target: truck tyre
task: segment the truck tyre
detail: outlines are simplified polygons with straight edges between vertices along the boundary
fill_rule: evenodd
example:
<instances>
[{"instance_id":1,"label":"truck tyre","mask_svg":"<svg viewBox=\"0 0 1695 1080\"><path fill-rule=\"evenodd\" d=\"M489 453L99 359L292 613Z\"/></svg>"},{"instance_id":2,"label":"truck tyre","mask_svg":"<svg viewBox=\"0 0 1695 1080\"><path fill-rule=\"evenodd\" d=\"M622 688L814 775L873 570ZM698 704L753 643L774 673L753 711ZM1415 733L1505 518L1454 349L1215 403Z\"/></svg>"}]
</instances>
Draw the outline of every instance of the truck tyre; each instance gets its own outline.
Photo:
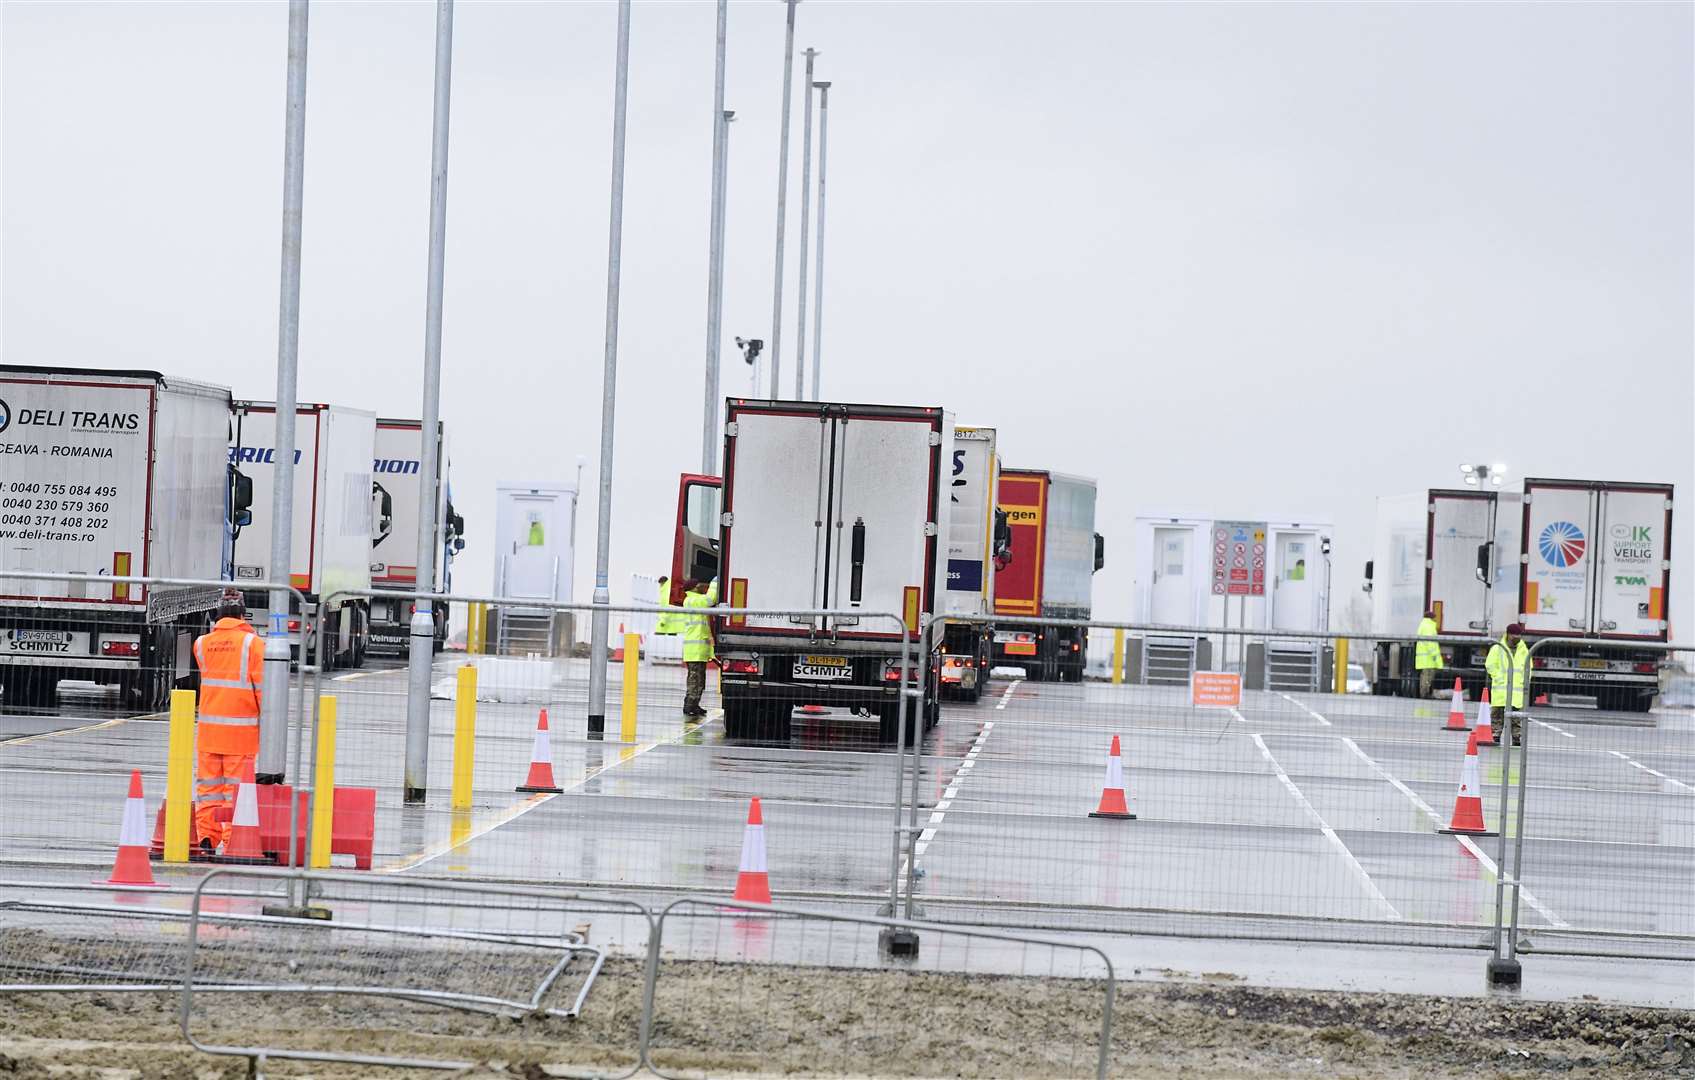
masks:
<instances>
[{"instance_id":1,"label":"truck tyre","mask_svg":"<svg viewBox=\"0 0 1695 1080\"><path fill-rule=\"evenodd\" d=\"M743 740L754 738L757 726L757 706L747 702L732 702L726 701L723 706L725 734L728 739Z\"/></svg>"},{"instance_id":2,"label":"truck tyre","mask_svg":"<svg viewBox=\"0 0 1695 1080\"><path fill-rule=\"evenodd\" d=\"M895 746L899 741L899 714L900 706L897 704L881 706L878 711L880 740L884 745ZM908 715L906 724L907 732L906 737L909 745L916 740L916 715Z\"/></svg>"},{"instance_id":3,"label":"truck tyre","mask_svg":"<svg viewBox=\"0 0 1695 1080\"><path fill-rule=\"evenodd\" d=\"M57 702L57 684L61 673L55 669L26 666L5 668L0 674L3 685L0 689L5 709L26 708L52 708Z\"/></svg>"}]
</instances>

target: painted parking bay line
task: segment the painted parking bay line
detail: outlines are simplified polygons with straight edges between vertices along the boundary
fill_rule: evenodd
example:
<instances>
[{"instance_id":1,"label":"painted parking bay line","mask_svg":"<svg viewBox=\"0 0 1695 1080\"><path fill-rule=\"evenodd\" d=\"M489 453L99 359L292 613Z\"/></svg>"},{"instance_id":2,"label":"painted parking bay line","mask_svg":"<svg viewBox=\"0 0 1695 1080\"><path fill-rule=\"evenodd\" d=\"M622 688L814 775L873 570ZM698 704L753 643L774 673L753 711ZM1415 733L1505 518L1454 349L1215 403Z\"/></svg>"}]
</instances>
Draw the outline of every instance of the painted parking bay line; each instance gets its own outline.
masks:
<instances>
[{"instance_id":1,"label":"painted parking bay line","mask_svg":"<svg viewBox=\"0 0 1695 1080\"><path fill-rule=\"evenodd\" d=\"M1252 739L1262 756L1274 771L1281 784L1295 799L1305 814L1316 823L1325 839L1342 855L1350 869L1363 885L1369 896L1391 920L1402 920L1402 916L1381 891L1357 859L1278 762L1259 733L1253 733Z\"/></svg>"},{"instance_id":2,"label":"painted parking bay line","mask_svg":"<svg viewBox=\"0 0 1695 1080\"><path fill-rule=\"evenodd\" d=\"M463 847L562 795L580 788L595 778L660 746L674 745L722 719L722 711L715 709L709 718L668 738L621 748L616 759L585 771L557 793L534 793L494 813L479 819L461 833L428 845L413 853L378 869L379 873L398 873L410 870Z\"/></svg>"},{"instance_id":3,"label":"painted parking bay line","mask_svg":"<svg viewBox=\"0 0 1695 1080\"><path fill-rule=\"evenodd\" d=\"M1279 692L1280 696L1300 708L1325 727L1329 727L1333 724L1322 715L1287 693Z\"/></svg>"}]
</instances>

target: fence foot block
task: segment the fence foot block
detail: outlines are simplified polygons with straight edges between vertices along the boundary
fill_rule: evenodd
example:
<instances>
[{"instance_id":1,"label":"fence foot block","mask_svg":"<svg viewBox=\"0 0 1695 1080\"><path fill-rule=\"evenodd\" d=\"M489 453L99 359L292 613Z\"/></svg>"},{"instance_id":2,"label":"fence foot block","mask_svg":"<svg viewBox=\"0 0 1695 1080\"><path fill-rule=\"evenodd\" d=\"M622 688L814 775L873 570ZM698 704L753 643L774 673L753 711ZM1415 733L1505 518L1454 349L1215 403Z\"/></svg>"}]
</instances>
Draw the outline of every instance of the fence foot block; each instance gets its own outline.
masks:
<instances>
[{"instance_id":1,"label":"fence foot block","mask_svg":"<svg viewBox=\"0 0 1695 1080\"><path fill-rule=\"evenodd\" d=\"M917 958L919 952L919 937L916 931L901 927L885 927L879 933L879 943L881 952L887 957Z\"/></svg>"},{"instance_id":2,"label":"fence foot block","mask_svg":"<svg viewBox=\"0 0 1695 1080\"><path fill-rule=\"evenodd\" d=\"M261 908L261 914L270 917L302 919L320 921L331 921L333 917L330 909L316 906L266 905Z\"/></svg>"},{"instance_id":3,"label":"fence foot block","mask_svg":"<svg viewBox=\"0 0 1695 1080\"><path fill-rule=\"evenodd\" d=\"M1494 957L1489 960L1487 967L1488 984L1493 987L1517 988L1521 986L1522 976L1522 967L1518 960L1505 958Z\"/></svg>"}]
</instances>

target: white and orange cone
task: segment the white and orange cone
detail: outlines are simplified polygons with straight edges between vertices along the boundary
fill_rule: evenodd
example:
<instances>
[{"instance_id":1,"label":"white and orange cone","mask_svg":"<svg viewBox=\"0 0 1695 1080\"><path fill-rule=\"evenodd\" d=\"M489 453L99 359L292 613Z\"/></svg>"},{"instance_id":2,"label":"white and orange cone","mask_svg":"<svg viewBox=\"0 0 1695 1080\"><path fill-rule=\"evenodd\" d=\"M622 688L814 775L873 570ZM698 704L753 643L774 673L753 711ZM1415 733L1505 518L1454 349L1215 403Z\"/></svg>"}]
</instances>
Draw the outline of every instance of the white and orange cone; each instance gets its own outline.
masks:
<instances>
[{"instance_id":1,"label":"white and orange cone","mask_svg":"<svg viewBox=\"0 0 1695 1080\"><path fill-rule=\"evenodd\" d=\"M1496 737L1492 727L1489 687L1483 687L1478 713L1478 719L1474 732L1479 746L1493 746L1498 745Z\"/></svg>"},{"instance_id":2,"label":"white and orange cone","mask_svg":"<svg viewBox=\"0 0 1695 1080\"><path fill-rule=\"evenodd\" d=\"M1496 832L1488 829L1483 817L1482 794L1477 755L1478 738L1475 731L1468 739L1460 786L1455 802L1449 826L1437 831L1446 834L1481 836L1496 836Z\"/></svg>"},{"instance_id":3,"label":"white and orange cone","mask_svg":"<svg viewBox=\"0 0 1695 1080\"><path fill-rule=\"evenodd\" d=\"M734 900L747 903L768 904L772 902L767 867L767 860L760 799L756 796L751 799L742 847L738 877L733 895Z\"/></svg>"},{"instance_id":4,"label":"white and orange cone","mask_svg":"<svg viewBox=\"0 0 1695 1080\"><path fill-rule=\"evenodd\" d=\"M132 771L120 829L119 845L113 869L109 878L96 884L163 888L153 878L148 854L150 839L145 818L145 803L139 770Z\"/></svg>"},{"instance_id":5,"label":"white and orange cone","mask_svg":"<svg viewBox=\"0 0 1695 1080\"><path fill-rule=\"evenodd\" d=\"M1470 731L1470 726L1466 721L1462 680L1456 676L1454 683L1450 708L1446 724L1443 730L1466 732Z\"/></svg>"},{"instance_id":6,"label":"white and orange cone","mask_svg":"<svg viewBox=\"0 0 1695 1080\"><path fill-rule=\"evenodd\" d=\"M239 784L230 831L217 861L248 864L267 864L272 861L265 856L262 846L258 809L258 799L252 763L249 760Z\"/></svg>"},{"instance_id":7,"label":"white and orange cone","mask_svg":"<svg viewBox=\"0 0 1695 1080\"><path fill-rule=\"evenodd\" d=\"M539 711L538 722L533 741L532 757L527 776L523 784L517 787L515 791L530 793L561 793L562 789L556 784L553 774L551 760L551 740L546 707Z\"/></svg>"},{"instance_id":8,"label":"white and orange cone","mask_svg":"<svg viewBox=\"0 0 1695 1080\"><path fill-rule=\"evenodd\" d=\"M1112 739L1107 760L1105 781L1098 808L1090 813L1089 817L1136 820L1136 815L1128 802L1123 775L1122 762L1119 736L1115 734Z\"/></svg>"}]
</instances>

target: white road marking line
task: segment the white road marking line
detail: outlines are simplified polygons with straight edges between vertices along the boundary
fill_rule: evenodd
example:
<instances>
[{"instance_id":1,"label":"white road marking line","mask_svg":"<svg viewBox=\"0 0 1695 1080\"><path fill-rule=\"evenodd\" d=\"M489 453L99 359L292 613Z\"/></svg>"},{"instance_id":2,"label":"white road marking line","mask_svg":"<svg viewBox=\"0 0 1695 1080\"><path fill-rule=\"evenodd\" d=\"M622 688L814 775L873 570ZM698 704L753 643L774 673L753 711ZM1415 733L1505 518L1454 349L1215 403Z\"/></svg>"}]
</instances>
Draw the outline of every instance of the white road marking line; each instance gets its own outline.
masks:
<instances>
[{"instance_id":1,"label":"white road marking line","mask_svg":"<svg viewBox=\"0 0 1695 1080\"><path fill-rule=\"evenodd\" d=\"M1417 794L1367 754L1350 738L1345 736L1340 740L1376 773L1403 794L1421 811L1439 826L1444 824L1442 818ZM1568 929L1570 924L1561 919L1542 903L1521 883L1519 887L1520 893L1526 904L1543 916L1553 928ZM1500 877L1500 872L1493 860L1468 836L1460 835L1455 837L1480 863L1491 876Z\"/></svg>"},{"instance_id":2,"label":"white road marking line","mask_svg":"<svg viewBox=\"0 0 1695 1080\"><path fill-rule=\"evenodd\" d=\"M1284 787L1296 800L1303 810L1319 827L1326 840L1339 851L1371 897L1386 913L1391 920L1401 920L1402 916L1388 900L1345 844L1280 765L1259 733L1254 733L1251 738Z\"/></svg>"},{"instance_id":3,"label":"white road marking line","mask_svg":"<svg viewBox=\"0 0 1695 1080\"><path fill-rule=\"evenodd\" d=\"M1322 725L1326 727L1332 726L1331 722L1323 716L1303 703L1294 698L1289 693L1279 692L1280 696L1305 711Z\"/></svg>"},{"instance_id":4,"label":"white road marking line","mask_svg":"<svg viewBox=\"0 0 1695 1080\"><path fill-rule=\"evenodd\" d=\"M1533 722L1538 725L1547 728L1564 737L1576 740L1577 736L1553 724L1537 719L1532 718Z\"/></svg>"},{"instance_id":5,"label":"white road marking line","mask_svg":"<svg viewBox=\"0 0 1695 1080\"><path fill-rule=\"evenodd\" d=\"M928 827L921 832L913 849L915 856L922 856L945 818L946 811L957 797L959 787L976 763L976 756L981 750L986 738L995 726L994 721L985 721L950 783L944 790L928 820ZM904 879L906 873L906 862L903 858L900 874Z\"/></svg>"},{"instance_id":6,"label":"white road marking line","mask_svg":"<svg viewBox=\"0 0 1695 1080\"><path fill-rule=\"evenodd\" d=\"M357 671L331 677L333 681L338 682L351 681L377 674L386 674L386 671Z\"/></svg>"},{"instance_id":7,"label":"white road marking line","mask_svg":"<svg viewBox=\"0 0 1695 1080\"><path fill-rule=\"evenodd\" d=\"M1004 710L1011 699L1015 689L1023 681L1015 679L1007 687L1003 693L1001 700L994 706L998 710Z\"/></svg>"},{"instance_id":8,"label":"white road marking line","mask_svg":"<svg viewBox=\"0 0 1695 1080\"><path fill-rule=\"evenodd\" d=\"M437 842L379 868L378 873L397 873L410 870L463 847L475 840L515 820L540 806L581 787L593 779L659 746L674 745L688 735L722 719L722 709L714 709L700 724L691 726L666 739L653 741L637 746L620 746L618 758L589 770L572 782L562 785L563 791L559 793L535 793L476 823L462 836Z\"/></svg>"},{"instance_id":9,"label":"white road marking line","mask_svg":"<svg viewBox=\"0 0 1695 1080\"><path fill-rule=\"evenodd\" d=\"M1617 750L1609 750L1608 752L1638 769L1657 777L1664 781L1687 791L1695 792L1695 787L1667 775L1631 758L1627 755Z\"/></svg>"}]
</instances>

